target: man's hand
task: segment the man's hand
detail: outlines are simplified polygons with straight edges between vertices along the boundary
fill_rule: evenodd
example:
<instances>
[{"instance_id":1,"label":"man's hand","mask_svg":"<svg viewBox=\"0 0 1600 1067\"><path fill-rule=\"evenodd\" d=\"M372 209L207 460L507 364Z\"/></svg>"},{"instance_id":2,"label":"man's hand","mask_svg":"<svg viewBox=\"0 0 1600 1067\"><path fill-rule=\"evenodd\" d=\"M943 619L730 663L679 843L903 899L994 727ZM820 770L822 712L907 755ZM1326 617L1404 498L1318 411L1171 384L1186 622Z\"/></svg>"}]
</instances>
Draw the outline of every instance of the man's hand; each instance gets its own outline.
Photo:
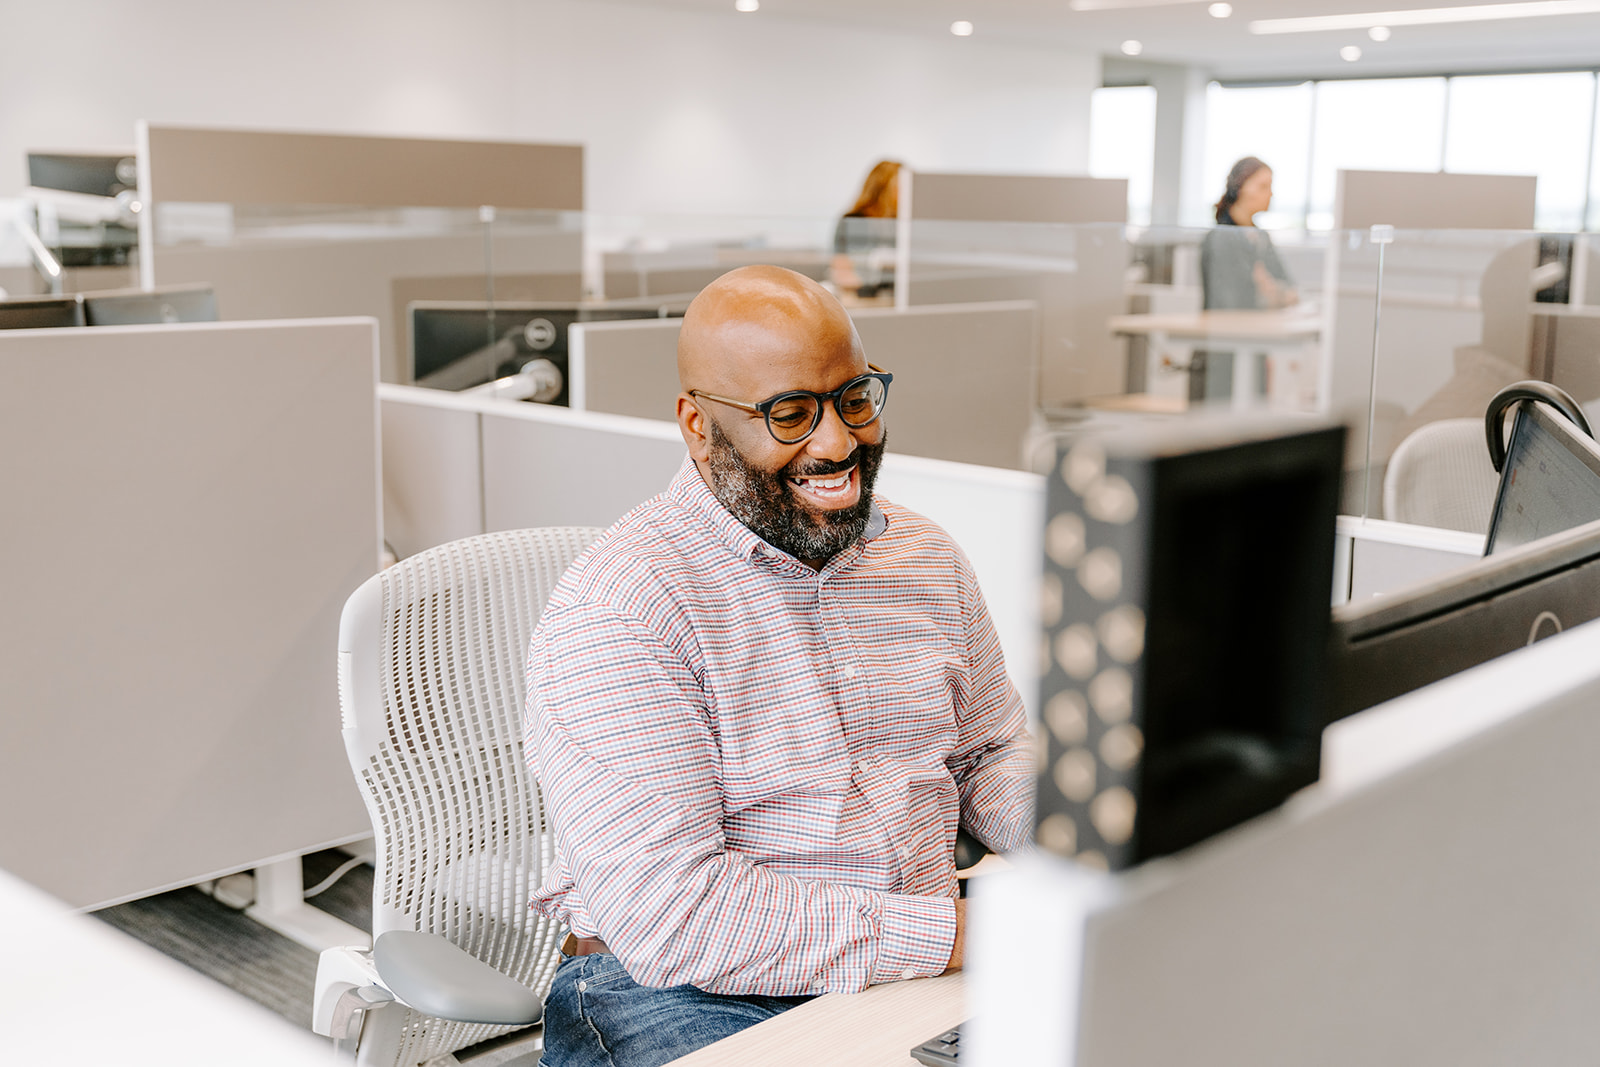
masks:
<instances>
[{"instance_id":1,"label":"man's hand","mask_svg":"<svg viewBox=\"0 0 1600 1067\"><path fill-rule=\"evenodd\" d=\"M958 897L954 899L956 927L954 941L950 958L945 973L961 969L964 961L965 915L966 899Z\"/></svg>"}]
</instances>

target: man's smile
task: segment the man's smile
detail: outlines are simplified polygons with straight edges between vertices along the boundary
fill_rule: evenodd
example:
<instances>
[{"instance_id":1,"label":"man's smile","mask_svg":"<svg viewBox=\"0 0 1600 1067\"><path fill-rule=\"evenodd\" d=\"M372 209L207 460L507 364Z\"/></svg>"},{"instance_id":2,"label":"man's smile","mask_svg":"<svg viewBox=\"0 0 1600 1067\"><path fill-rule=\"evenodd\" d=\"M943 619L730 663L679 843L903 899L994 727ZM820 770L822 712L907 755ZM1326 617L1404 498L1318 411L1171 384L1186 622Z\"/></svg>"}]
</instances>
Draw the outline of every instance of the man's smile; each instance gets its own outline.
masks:
<instances>
[{"instance_id":1,"label":"man's smile","mask_svg":"<svg viewBox=\"0 0 1600 1067\"><path fill-rule=\"evenodd\" d=\"M812 475L792 475L787 479L801 497L829 510L850 506L859 499L858 465L853 465L846 470Z\"/></svg>"}]
</instances>

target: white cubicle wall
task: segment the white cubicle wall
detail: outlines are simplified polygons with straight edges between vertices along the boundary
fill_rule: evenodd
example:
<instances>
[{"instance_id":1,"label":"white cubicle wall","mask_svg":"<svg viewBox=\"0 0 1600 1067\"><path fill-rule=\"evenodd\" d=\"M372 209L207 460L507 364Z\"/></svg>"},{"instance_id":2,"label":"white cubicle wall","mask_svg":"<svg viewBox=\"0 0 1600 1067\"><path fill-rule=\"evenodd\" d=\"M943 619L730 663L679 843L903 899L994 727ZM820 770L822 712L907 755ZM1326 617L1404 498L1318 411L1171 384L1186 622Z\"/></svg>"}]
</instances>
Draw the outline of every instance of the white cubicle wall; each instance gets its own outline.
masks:
<instances>
[{"instance_id":1,"label":"white cubicle wall","mask_svg":"<svg viewBox=\"0 0 1600 1067\"><path fill-rule=\"evenodd\" d=\"M1485 535L1445 529L1343 515L1336 522L1333 604L1362 600L1416 584L1480 561L1484 555Z\"/></svg>"},{"instance_id":2,"label":"white cubicle wall","mask_svg":"<svg viewBox=\"0 0 1600 1067\"><path fill-rule=\"evenodd\" d=\"M1038 306L1025 300L937 305L909 309L863 308L850 311L869 362L895 374L886 418L891 452L986 466L1021 469L1025 441L1034 423ZM678 390L676 351L681 319L578 323L569 330L570 397L573 408L645 418L671 419Z\"/></svg>"},{"instance_id":3,"label":"white cubicle wall","mask_svg":"<svg viewBox=\"0 0 1600 1067\"><path fill-rule=\"evenodd\" d=\"M385 539L400 558L450 540L496 530L551 525L609 526L634 506L663 490L685 457L685 447L675 424L405 386L383 385L379 389L383 426L383 502Z\"/></svg>"},{"instance_id":4,"label":"white cubicle wall","mask_svg":"<svg viewBox=\"0 0 1600 1067\"><path fill-rule=\"evenodd\" d=\"M377 569L379 524L375 325L370 319L19 331L0 332L0 492L6 515L0 534L8 572L0 637L3 732L0 757L0 865L78 908L117 902L364 836L371 832L342 748L332 656L343 598Z\"/></svg>"},{"instance_id":5,"label":"white cubicle wall","mask_svg":"<svg viewBox=\"0 0 1600 1067\"><path fill-rule=\"evenodd\" d=\"M1031 929L1035 938L996 938L1001 950L969 961L969 1010L995 1022L970 1044L976 1067L1028 1062L1243 1067L1448 1064L1459 1067L1589 1062L1600 1043L1600 911L1593 902L1600 864L1593 828L1600 811L1600 716L1600 623L1591 623L1343 720L1327 731L1322 780L1278 810L1188 851L1102 883L1095 903L1053 863L1022 872L1012 883L980 883L974 890L971 942L987 946L986 931ZM1059 916L1075 906L1087 922L1063 923ZM1087 933L1087 947L1070 944L1074 928ZM1081 978L1082 1000L1065 992Z\"/></svg>"}]
</instances>

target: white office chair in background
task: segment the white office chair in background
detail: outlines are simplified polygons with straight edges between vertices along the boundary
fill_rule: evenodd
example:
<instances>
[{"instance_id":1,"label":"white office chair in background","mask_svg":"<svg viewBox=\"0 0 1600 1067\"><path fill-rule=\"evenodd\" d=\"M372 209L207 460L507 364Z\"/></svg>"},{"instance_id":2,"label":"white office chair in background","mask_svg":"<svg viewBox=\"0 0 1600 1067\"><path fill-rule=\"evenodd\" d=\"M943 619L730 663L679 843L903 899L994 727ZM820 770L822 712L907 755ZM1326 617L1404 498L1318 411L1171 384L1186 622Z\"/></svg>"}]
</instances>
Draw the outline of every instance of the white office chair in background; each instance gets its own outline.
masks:
<instances>
[{"instance_id":1,"label":"white office chair in background","mask_svg":"<svg viewBox=\"0 0 1600 1067\"><path fill-rule=\"evenodd\" d=\"M493 533L451 542L409 557L369 579L348 599L340 622L338 672L344 741L360 791L372 818L376 855L372 950L339 947L322 953L316 983L313 1029L340 1042L355 1038L358 1064L410 1067L538 1021L544 995L559 960L560 928L528 910L529 896L553 858L537 785L525 764L522 743L525 662L530 635L551 590L570 562L600 534L597 528L549 528Z\"/></svg>"},{"instance_id":2,"label":"white office chair in background","mask_svg":"<svg viewBox=\"0 0 1600 1067\"><path fill-rule=\"evenodd\" d=\"M1500 480L1488 456L1482 418L1450 418L1428 423L1407 436L1390 457L1383 485L1384 519L1481 534L1486 533Z\"/></svg>"}]
</instances>

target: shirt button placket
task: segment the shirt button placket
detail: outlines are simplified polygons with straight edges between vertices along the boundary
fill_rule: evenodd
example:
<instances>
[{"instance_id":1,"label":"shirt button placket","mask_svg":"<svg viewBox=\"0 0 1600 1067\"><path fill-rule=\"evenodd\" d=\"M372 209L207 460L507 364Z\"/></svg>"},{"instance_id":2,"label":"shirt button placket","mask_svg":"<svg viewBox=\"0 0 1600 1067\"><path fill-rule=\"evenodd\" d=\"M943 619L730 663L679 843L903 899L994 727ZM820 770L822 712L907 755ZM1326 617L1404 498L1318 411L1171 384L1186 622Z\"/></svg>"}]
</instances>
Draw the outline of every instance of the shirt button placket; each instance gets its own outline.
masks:
<instances>
[{"instance_id":1,"label":"shirt button placket","mask_svg":"<svg viewBox=\"0 0 1600 1067\"><path fill-rule=\"evenodd\" d=\"M817 609L826 642L825 651L833 680L832 686L842 720L848 723L865 713L865 701L857 681L861 673L857 660L857 651L849 629L842 615L842 605L831 593L831 588L825 577L819 577L817 588Z\"/></svg>"}]
</instances>

